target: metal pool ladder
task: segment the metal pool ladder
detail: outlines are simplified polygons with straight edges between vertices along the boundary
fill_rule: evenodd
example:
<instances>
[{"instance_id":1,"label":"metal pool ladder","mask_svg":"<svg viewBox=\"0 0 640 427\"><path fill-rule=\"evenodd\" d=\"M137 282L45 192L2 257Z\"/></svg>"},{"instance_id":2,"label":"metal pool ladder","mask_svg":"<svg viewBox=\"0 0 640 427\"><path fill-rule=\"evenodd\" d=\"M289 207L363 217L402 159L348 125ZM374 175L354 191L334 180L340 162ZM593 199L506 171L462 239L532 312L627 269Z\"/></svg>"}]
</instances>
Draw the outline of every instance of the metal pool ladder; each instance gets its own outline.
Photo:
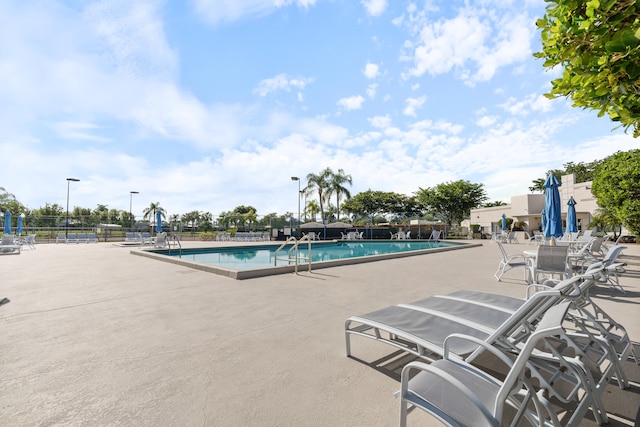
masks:
<instances>
[{"instance_id":1,"label":"metal pool ladder","mask_svg":"<svg viewBox=\"0 0 640 427\"><path fill-rule=\"evenodd\" d=\"M286 261L288 265L295 264L295 273L298 273L298 267L300 263L300 259L308 263L308 271L311 272L311 241L308 234L299 239L299 240L292 236L287 239L275 252L274 259L274 266L277 266L277 260ZM308 245L307 256L301 256L298 251L299 245L306 241ZM284 250L286 246L291 243L293 245L288 249L286 257L279 256L280 252Z\"/></svg>"},{"instance_id":2,"label":"metal pool ladder","mask_svg":"<svg viewBox=\"0 0 640 427\"><path fill-rule=\"evenodd\" d=\"M181 243L178 237L179 236L174 235L173 238L174 244L178 244L177 245L179 248L179 257L183 256L182 255L182 248ZM171 254L171 244L168 245L169 249L169 254Z\"/></svg>"}]
</instances>

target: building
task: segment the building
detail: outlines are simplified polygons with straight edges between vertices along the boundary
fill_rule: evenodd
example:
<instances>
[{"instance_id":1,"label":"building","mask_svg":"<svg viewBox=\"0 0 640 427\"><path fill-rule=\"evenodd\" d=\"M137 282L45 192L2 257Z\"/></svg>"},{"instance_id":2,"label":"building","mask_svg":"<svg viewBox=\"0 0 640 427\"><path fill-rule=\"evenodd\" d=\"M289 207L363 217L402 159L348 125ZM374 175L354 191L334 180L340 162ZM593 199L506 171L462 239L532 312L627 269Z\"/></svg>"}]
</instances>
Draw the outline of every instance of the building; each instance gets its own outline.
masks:
<instances>
[{"instance_id":1,"label":"building","mask_svg":"<svg viewBox=\"0 0 640 427\"><path fill-rule=\"evenodd\" d=\"M478 225L482 228L482 232L487 233L501 229L501 219L503 214L509 218L513 218L514 223L521 223L524 230L530 233L535 230L542 230L542 212L545 206L545 194L528 194L511 197L511 203L506 205L471 210L469 226ZM578 231L586 230L598 208L597 201L591 192L591 182L576 183L574 174L561 176L562 184L559 188L562 206L563 226L566 226L567 202L573 196L575 203Z\"/></svg>"}]
</instances>

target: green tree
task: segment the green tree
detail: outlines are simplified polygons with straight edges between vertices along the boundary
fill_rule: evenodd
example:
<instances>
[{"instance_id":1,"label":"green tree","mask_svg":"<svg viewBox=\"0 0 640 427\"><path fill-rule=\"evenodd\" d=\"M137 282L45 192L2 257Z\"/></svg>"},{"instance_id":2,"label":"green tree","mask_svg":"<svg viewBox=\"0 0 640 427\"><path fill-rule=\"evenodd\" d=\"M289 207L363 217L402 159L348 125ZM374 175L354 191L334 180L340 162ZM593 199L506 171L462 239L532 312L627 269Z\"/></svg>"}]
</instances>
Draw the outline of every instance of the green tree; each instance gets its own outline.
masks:
<instances>
[{"instance_id":1,"label":"green tree","mask_svg":"<svg viewBox=\"0 0 640 427\"><path fill-rule=\"evenodd\" d=\"M545 190L544 184L548 175L552 174L559 178L564 175L571 174L575 174L575 182L587 182L593 180L597 166L603 162L603 160L595 160L595 161L588 163L581 162L577 164L570 162L564 164L564 170L556 169L547 171L545 177L540 178L533 180L533 186L529 187L530 192L544 192Z\"/></svg>"},{"instance_id":2,"label":"green tree","mask_svg":"<svg viewBox=\"0 0 640 427\"><path fill-rule=\"evenodd\" d=\"M503 206L507 205L507 203L500 201L495 201L493 202L488 202L483 204L483 207L494 207Z\"/></svg>"},{"instance_id":3,"label":"green tree","mask_svg":"<svg viewBox=\"0 0 640 427\"><path fill-rule=\"evenodd\" d=\"M618 152L608 158L597 168L591 191L597 199L598 205L612 214L634 234L640 235L640 149L623 152Z\"/></svg>"},{"instance_id":4,"label":"green tree","mask_svg":"<svg viewBox=\"0 0 640 427\"><path fill-rule=\"evenodd\" d=\"M311 217L312 221L316 221L316 216L320 211L320 207L316 200L311 200L307 202L306 203L305 209L304 211L305 217L307 216Z\"/></svg>"},{"instance_id":5,"label":"green tree","mask_svg":"<svg viewBox=\"0 0 640 427\"><path fill-rule=\"evenodd\" d=\"M347 199L351 197L349 190L345 187L345 183L346 184L352 185L352 177L350 174L346 174L343 169L339 169L337 173L331 173L329 181L330 181L330 185L327 191L327 198L334 194L336 197L336 209L337 219L340 220L340 204L342 196L345 196Z\"/></svg>"},{"instance_id":6,"label":"green tree","mask_svg":"<svg viewBox=\"0 0 640 427\"><path fill-rule=\"evenodd\" d=\"M476 184L463 180L459 180L454 182L441 183L434 187L425 189L421 188L415 193L418 201L425 210L442 215L446 220L449 225L458 224L465 218L470 215L470 210L479 207L487 198L486 194L483 188L483 184Z\"/></svg>"},{"instance_id":7,"label":"green tree","mask_svg":"<svg viewBox=\"0 0 640 427\"><path fill-rule=\"evenodd\" d=\"M10 211L13 216L17 216L21 214L26 212L26 208L17 200L14 194L10 193L4 188L0 187L0 212Z\"/></svg>"},{"instance_id":8,"label":"green tree","mask_svg":"<svg viewBox=\"0 0 640 427\"><path fill-rule=\"evenodd\" d=\"M343 203L343 209L348 212L358 216L369 218L373 218L380 215L389 214L404 214L415 211L415 200L405 195L393 192L373 191L371 189L357 194Z\"/></svg>"},{"instance_id":9,"label":"green tree","mask_svg":"<svg viewBox=\"0 0 640 427\"><path fill-rule=\"evenodd\" d=\"M571 98L574 106L598 111L598 116L608 115L610 119L621 124L625 129L632 128L634 137L640 136L640 62L640 3L636 0L546 0L548 4L545 17L537 20L537 26L541 29L542 51L533 55L545 60L543 67L550 69L560 66L564 69L562 76L552 81L552 90L545 96L549 98L564 97Z\"/></svg>"},{"instance_id":10,"label":"green tree","mask_svg":"<svg viewBox=\"0 0 640 427\"><path fill-rule=\"evenodd\" d=\"M161 207L159 202L152 203L143 210L143 220L148 220L155 223L157 212L161 212L161 219L166 219L166 213L165 209Z\"/></svg>"},{"instance_id":11,"label":"green tree","mask_svg":"<svg viewBox=\"0 0 640 427\"><path fill-rule=\"evenodd\" d=\"M310 173L306 176L307 181L307 185L304 189L305 195L311 195L317 191L322 222L325 223L324 205L327 195L330 191L331 185L331 178L333 174L330 168L327 167L318 174Z\"/></svg>"}]
</instances>

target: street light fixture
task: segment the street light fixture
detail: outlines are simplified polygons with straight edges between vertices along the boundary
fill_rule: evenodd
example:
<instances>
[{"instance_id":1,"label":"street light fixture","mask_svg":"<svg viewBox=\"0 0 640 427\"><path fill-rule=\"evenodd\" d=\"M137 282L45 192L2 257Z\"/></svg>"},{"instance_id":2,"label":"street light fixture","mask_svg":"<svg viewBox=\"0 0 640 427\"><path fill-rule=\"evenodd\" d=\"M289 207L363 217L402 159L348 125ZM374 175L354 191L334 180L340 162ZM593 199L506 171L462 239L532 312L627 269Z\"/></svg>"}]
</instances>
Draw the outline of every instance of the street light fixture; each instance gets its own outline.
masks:
<instances>
[{"instance_id":1,"label":"street light fixture","mask_svg":"<svg viewBox=\"0 0 640 427\"><path fill-rule=\"evenodd\" d=\"M137 191L130 191L130 214L131 226L133 226L134 220L133 222L132 211L132 196L135 194L139 194L139 192Z\"/></svg>"},{"instance_id":2,"label":"street light fixture","mask_svg":"<svg viewBox=\"0 0 640 427\"><path fill-rule=\"evenodd\" d=\"M80 180L76 178L66 178L66 179L68 183L67 194L66 211L65 238L68 239L69 218L69 196L70 182L79 182Z\"/></svg>"},{"instance_id":3,"label":"street light fixture","mask_svg":"<svg viewBox=\"0 0 640 427\"><path fill-rule=\"evenodd\" d=\"M300 178L295 176L290 178L293 181L298 181L298 191L297 195L298 201L298 230L300 227L301 222L300 217L300 195L301 191L300 184Z\"/></svg>"}]
</instances>

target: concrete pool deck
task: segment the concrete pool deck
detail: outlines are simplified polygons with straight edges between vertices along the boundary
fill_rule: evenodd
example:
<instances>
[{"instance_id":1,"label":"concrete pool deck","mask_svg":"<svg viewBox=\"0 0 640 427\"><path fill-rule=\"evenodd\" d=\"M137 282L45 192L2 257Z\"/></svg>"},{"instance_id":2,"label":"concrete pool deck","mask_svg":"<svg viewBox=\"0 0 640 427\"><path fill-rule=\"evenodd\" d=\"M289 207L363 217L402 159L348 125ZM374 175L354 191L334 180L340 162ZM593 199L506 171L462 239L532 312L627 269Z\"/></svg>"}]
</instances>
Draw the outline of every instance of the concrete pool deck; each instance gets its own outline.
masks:
<instances>
[{"instance_id":1,"label":"concrete pool deck","mask_svg":"<svg viewBox=\"0 0 640 427\"><path fill-rule=\"evenodd\" d=\"M109 244L45 244L16 256L0 256L0 296L12 299L0 309L1 426L106 426L397 426L399 404L392 394L399 389L399 372L411 358L386 345L359 337L352 338L353 359L345 356L344 321L350 316L459 289L477 289L523 297L525 286L521 269L508 271L499 283L493 277L499 259L498 248L486 241L479 247L292 274L279 275L239 281L190 268L130 254L130 248ZM626 327L634 343L640 341L640 245L624 245L628 272L621 279L627 295L603 287L593 294L598 303ZM640 367L627 362L624 367L633 385L625 391L610 382L604 398L612 426L633 426L640 408ZM410 425L439 425L416 410L409 418ZM534 245L505 245L509 253L521 252ZM185 242L188 247L223 245L210 242ZM590 413L584 425L594 425Z\"/></svg>"}]
</instances>

